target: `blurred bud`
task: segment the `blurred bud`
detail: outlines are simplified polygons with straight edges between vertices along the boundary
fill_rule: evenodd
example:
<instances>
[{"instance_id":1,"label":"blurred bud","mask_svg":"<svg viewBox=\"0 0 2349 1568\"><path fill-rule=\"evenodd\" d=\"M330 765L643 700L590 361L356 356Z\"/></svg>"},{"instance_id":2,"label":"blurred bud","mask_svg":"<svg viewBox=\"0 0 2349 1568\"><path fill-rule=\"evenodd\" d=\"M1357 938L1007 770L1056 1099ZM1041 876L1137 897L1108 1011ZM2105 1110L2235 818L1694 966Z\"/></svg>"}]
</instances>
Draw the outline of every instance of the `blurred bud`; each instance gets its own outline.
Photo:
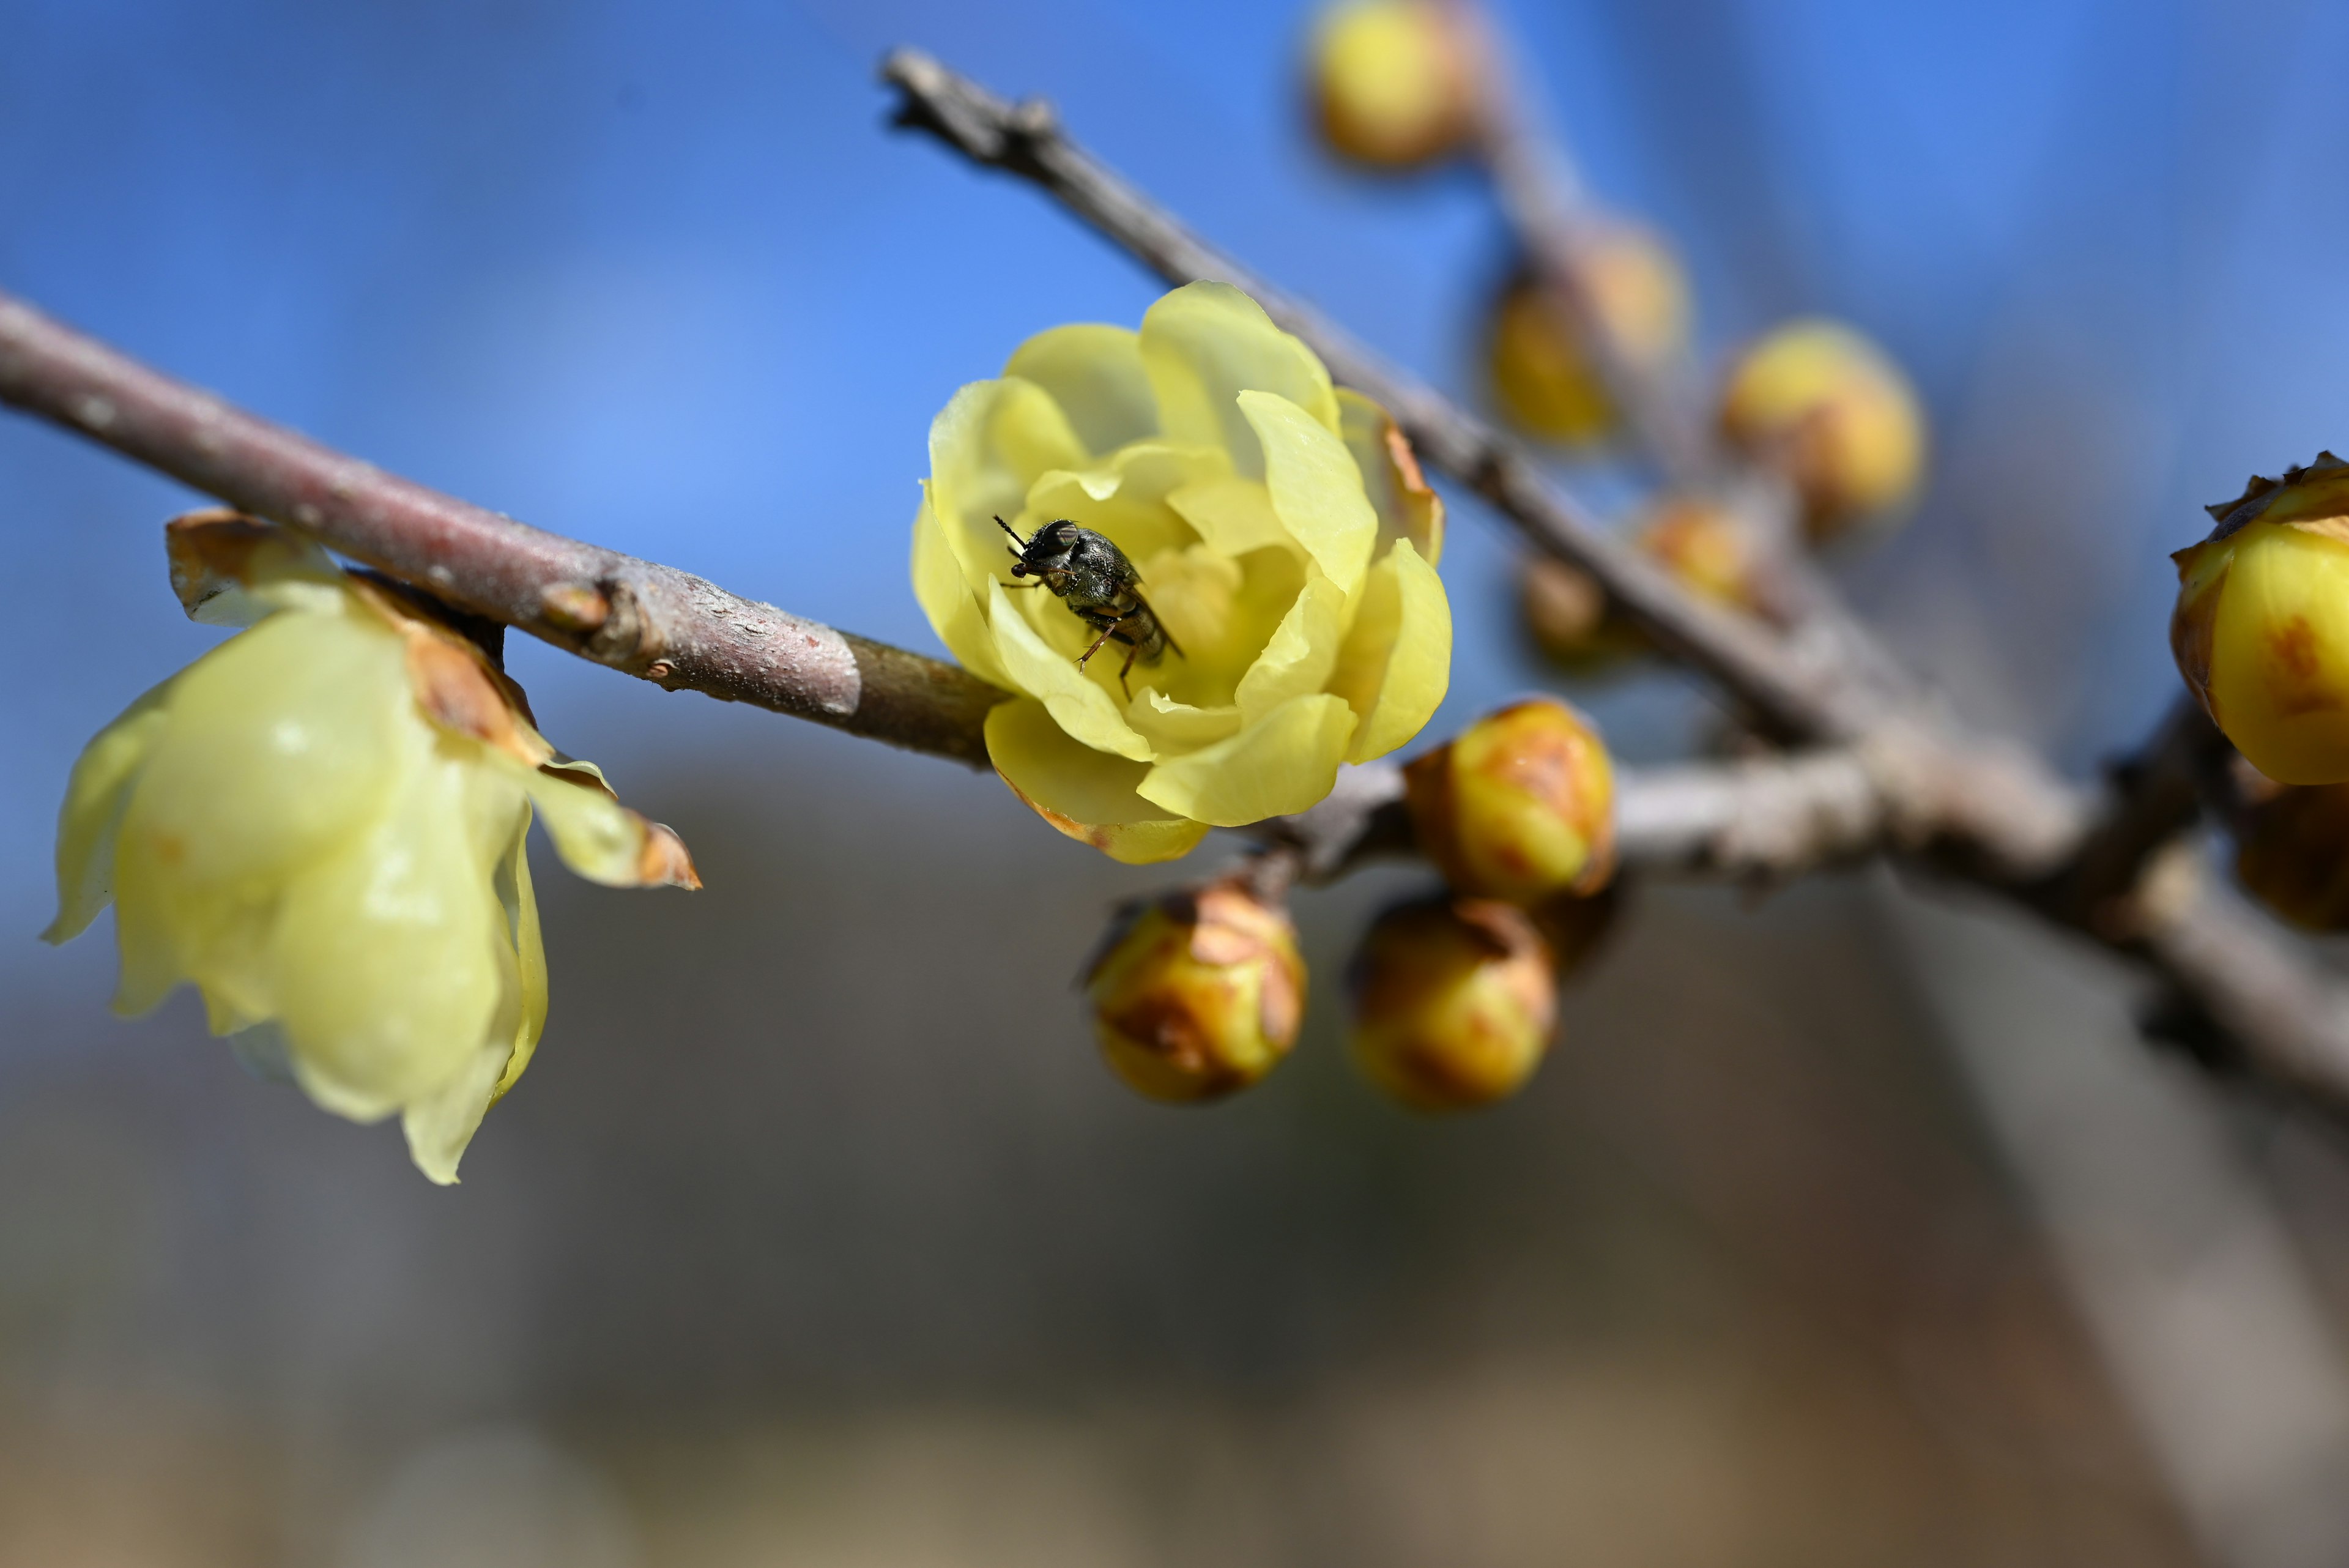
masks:
<instances>
[{"instance_id":1,"label":"blurred bud","mask_svg":"<svg viewBox=\"0 0 2349 1568\"><path fill-rule=\"evenodd\" d=\"M1218 1098L1256 1083L1284 1057L1295 1042L1303 1013L1307 977L1288 917L1234 880L1134 901L1122 909L1085 978L1098 1038L1109 1064L1131 1087L1155 1100L1184 1102Z\"/></svg>"},{"instance_id":2,"label":"blurred bud","mask_svg":"<svg viewBox=\"0 0 2349 1568\"><path fill-rule=\"evenodd\" d=\"M2310 467L2289 470L2281 481L2255 477L2240 498L2208 508L2219 524L2206 541L2174 554L2181 587L2171 623L2171 644L2180 672L2220 728L2256 769L2279 783L2310 785L2349 782L2349 465L2325 452Z\"/></svg>"},{"instance_id":3,"label":"blurred bud","mask_svg":"<svg viewBox=\"0 0 2349 1568\"><path fill-rule=\"evenodd\" d=\"M2245 889L2283 920L2313 931L2349 931L2349 784L2292 787L2257 777L2230 821L2237 846L2236 872Z\"/></svg>"},{"instance_id":4,"label":"blurred bud","mask_svg":"<svg viewBox=\"0 0 2349 1568\"><path fill-rule=\"evenodd\" d=\"M1612 612L1604 588L1583 569L1545 555L1531 555L1520 565L1519 609L1524 631L1543 656L1568 673L1588 677L1650 647L1638 629Z\"/></svg>"},{"instance_id":5,"label":"blurred bud","mask_svg":"<svg viewBox=\"0 0 2349 1568\"><path fill-rule=\"evenodd\" d=\"M1766 606L1763 580L1767 560L1753 532L1731 506L1702 496L1667 495L1651 509L1636 532L1635 546L1662 566L1693 593L1731 608L1761 614Z\"/></svg>"},{"instance_id":6,"label":"blurred bud","mask_svg":"<svg viewBox=\"0 0 2349 1568\"><path fill-rule=\"evenodd\" d=\"M1529 909L1529 914L1548 948L1555 974L1561 980L1579 971L1616 929L1625 898L1625 881L1612 877L1603 888L1584 896L1567 892L1544 900Z\"/></svg>"},{"instance_id":7,"label":"blurred bud","mask_svg":"<svg viewBox=\"0 0 2349 1568\"><path fill-rule=\"evenodd\" d=\"M1498 401L1510 421L1532 434L1568 444L1587 444L1610 435L1619 420L1598 358L1530 273L1521 273L1506 285L1494 305L1487 342L1488 368ZM1609 332L1616 353L1632 369L1651 369L1681 351L1687 338L1689 313L1686 282L1673 254L1655 235L1638 228L1620 225L1596 234L1582 248L1577 262L1591 308Z\"/></svg>"},{"instance_id":8,"label":"blurred bud","mask_svg":"<svg viewBox=\"0 0 2349 1568\"><path fill-rule=\"evenodd\" d=\"M1845 327L1824 321L1801 321L1780 328L1747 348L1732 368L1719 416L1725 437L1754 461L1781 472L1797 491L1812 540L1823 543L1871 516L1896 509L1913 497L1923 471L1925 439L1921 414L1906 377L1871 342Z\"/></svg>"},{"instance_id":9,"label":"blurred bud","mask_svg":"<svg viewBox=\"0 0 2349 1568\"><path fill-rule=\"evenodd\" d=\"M1548 950L1530 918L1509 903L1441 896L1392 908L1379 918L1364 939L1350 974L1354 1012L1350 1043L1357 1064L1381 1088L1407 1105L1423 1110L1460 1109L1488 1104L1515 1092L1528 1079L1548 1049L1557 1023L1557 990Z\"/></svg>"},{"instance_id":10,"label":"blurred bud","mask_svg":"<svg viewBox=\"0 0 2349 1568\"><path fill-rule=\"evenodd\" d=\"M1613 868L1612 773L1604 745L1580 714L1555 699L1537 698L1516 703L1479 720L1445 745L1411 763L1404 771L1409 808L1418 843L1459 893L1528 905L1562 892L1590 893L1604 886Z\"/></svg>"},{"instance_id":11,"label":"blurred bud","mask_svg":"<svg viewBox=\"0 0 2349 1568\"><path fill-rule=\"evenodd\" d=\"M1323 11L1309 47L1313 93L1321 133L1334 151L1361 163L1385 169L1404 169L1433 161L1456 151L1475 131L1475 107L1471 50L1444 5L1432 0L1350 0Z\"/></svg>"}]
</instances>

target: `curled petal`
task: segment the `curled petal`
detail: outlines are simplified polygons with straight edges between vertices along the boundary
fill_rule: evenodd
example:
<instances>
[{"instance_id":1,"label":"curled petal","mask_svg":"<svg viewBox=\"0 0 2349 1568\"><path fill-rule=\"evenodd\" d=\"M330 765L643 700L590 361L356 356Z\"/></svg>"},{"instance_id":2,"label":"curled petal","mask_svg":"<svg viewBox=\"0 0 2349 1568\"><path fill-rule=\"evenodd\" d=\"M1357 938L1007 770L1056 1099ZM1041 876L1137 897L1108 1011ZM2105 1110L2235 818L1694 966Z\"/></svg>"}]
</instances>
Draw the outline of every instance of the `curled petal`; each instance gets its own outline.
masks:
<instances>
[{"instance_id":1,"label":"curled petal","mask_svg":"<svg viewBox=\"0 0 2349 1568\"><path fill-rule=\"evenodd\" d=\"M112 898L115 853L119 831L140 772L168 720L164 707L172 683L167 682L146 692L87 745L72 770L59 819L56 863L59 910L42 938L52 944L63 943L86 929Z\"/></svg>"},{"instance_id":2,"label":"curled petal","mask_svg":"<svg viewBox=\"0 0 2349 1568\"><path fill-rule=\"evenodd\" d=\"M1271 495L1261 481L1228 474L1185 486L1167 496L1167 504L1187 523L1210 549L1234 559L1253 550L1277 545L1294 550L1300 547L1274 510Z\"/></svg>"},{"instance_id":3,"label":"curled petal","mask_svg":"<svg viewBox=\"0 0 2349 1568\"><path fill-rule=\"evenodd\" d=\"M1030 337L1017 349L1004 369L1004 376L1031 381L1050 395L1063 411L1077 438L1097 456L1159 434L1157 409L1135 332L1111 325L1082 323L1052 328Z\"/></svg>"},{"instance_id":4,"label":"curled petal","mask_svg":"<svg viewBox=\"0 0 2349 1568\"><path fill-rule=\"evenodd\" d=\"M1022 511L1030 489L1040 476L1053 470L1082 470L1092 457L1075 435L1062 409L1041 387L1021 379L975 382L960 389L933 423L930 438L931 472L930 503L968 581L976 591L1003 568L1006 541L991 518L1013 518Z\"/></svg>"},{"instance_id":5,"label":"curled petal","mask_svg":"<svg viewBox=\"0 0 2349 1568\"><path fill-rule=\"evenodd\" d=\"M990 624L997 651L1013 686L1043 701L1055 721L1083 746L1138 761L1148 762L1154 753L1149 743L1127 724L1111 693L1064 654L1049 647L1026 618L1012 607L1000 582L991 585Z\"/></svg>"},{"instance_id":6,"label":"curled petal","mask_svg":"<svg viewBox=\"0 0 2349 1568\"><path fill-rule=\"evenodd\" d=\"M1445 514L1441 498L1427 485L1408 440L1382 406L1347 387L1336 391L1341 417L1340 434L1361 473L1367 496L1379 518L1381 541L1409 538L1429 566L1440 564Z\"/></svg>"},{"instance_id":7,"label":"curled petal","mask_svg":"<svg viewBox=\"0 0 2349 1568\"><path fill-rule=\"evenodd\" d=\"M1339 437L1292 402L1263 392L1249 391L1239 394L1239 408L1261 439L1267 465L1266 481L1273 508L1285 527L1350 599L1357 593L1377 542L1378 524L1352 458Z\"/></svg>"},{"instance_id":8,"label":"curled petal","mask_svg":"<svg viewBox=\"0 0 2349 1568\"><path fill-rule=\"evenodd\" d=\"M1215 826L1238 826L1309 808L1328 795L1358 721L1343 698L1320 692L1295 698L1227 740L1189 754L1158 763L1136 787L1136 794L1174 814Z\"/></svg>"},{"instance_id":9,"label":"curled petal","mask_svg":"<svg viewBox=\"0 0 2349 1568\"><path fill-rule=\"evenodd\" d=\"M924 481L924 500L914 524L913 576L916 596L938 637L959 663L982 679L1008 688L1011 683L997 658L983 610L932 503L929 482Z\"/></svg>"},{"instance_id":10,"label":"curled petal","mask_svg":"<svg viewBox=\"0 0 2349 1568\"><path fill-rule=\"evenodd\" d=\"M293 530L225 508L209 508L179 515L166 523L166 543L171 585L190 618L204 624L236 627L251 626L274 610L295 607L339 614L347 578L323 546Z\"/></svg>"},{"instance_id":11,"label":"curled petal","mask_svg":"<svg viewBox=\"0 0 2349 1568\"><path fill-rule=\"evenodd\" d=\"M1330 687L1344 697L1361 719L1346 760L1360 763L1387 754L1416 736L1434 713L1448 691L1452 635L1448 599L1433 567L1420 556L1409 539L1402 539L1371 570L1364 597Z\"/></svg>"},{"instance_id":12,"label":"curled petal","mask_svg":"<svg viewBox=\"0 0 2349 1568\"><path fill-rule=\"evenodd\" d=\"M590 880L614 887L674 886L695 890L702 885L688 851L674 831L620 805L600 770L591 763L565 757L523 776L523 784L564 862L575 873Z\"/></svg>"},{"instance_id":13,"label":"curled petal","mask_svg":"<svg viewBox=\"0 0 2349 1568\"><path fill-rule=\"evenodd\" d=\"M1188 852L1206 832L1206 824L1174 817L1135 794L1134 787L1149 771L1148 765L1084 747L1068 735L1039 701L1019 700L997 705L987 716L986 732L990 758L1012 791L1056 829L1129 864L1146 864L1175 858Z\"/></svg>"},{"instance_id":14,"label":"curled petal","mask_svg":"<svg viewBox=\"0 0 2349 1568\"><path fill-rule=\"evenodd\" d=\"M1254 722L1293 698L1324 690L1337 660L1344 633L1347 605L1344 594L1329 578L1317 575L1309 580L1237 688L1237 703L1244 722Z\"/></svg>"},{"instance_id":15,"label":"curled petal","mask_svg":"<svg viewBox=\"0 0 2349 1568\"><path fill-rule=\"evenodd\" d=\"M1145 315L1139 345L1158 404L1162 429L1171 440L1219 446L1231 452L1237 472L1248 478L1264 478L1264 456L1256 432L1236 406L1239 394L1254 389L1290 401L1334 435L1340 424L1337 400L1325 367L1305 344L1277 327L1254 301L1227 284L1200 281L1164 295Z\"/></svg>"}]
</instances>

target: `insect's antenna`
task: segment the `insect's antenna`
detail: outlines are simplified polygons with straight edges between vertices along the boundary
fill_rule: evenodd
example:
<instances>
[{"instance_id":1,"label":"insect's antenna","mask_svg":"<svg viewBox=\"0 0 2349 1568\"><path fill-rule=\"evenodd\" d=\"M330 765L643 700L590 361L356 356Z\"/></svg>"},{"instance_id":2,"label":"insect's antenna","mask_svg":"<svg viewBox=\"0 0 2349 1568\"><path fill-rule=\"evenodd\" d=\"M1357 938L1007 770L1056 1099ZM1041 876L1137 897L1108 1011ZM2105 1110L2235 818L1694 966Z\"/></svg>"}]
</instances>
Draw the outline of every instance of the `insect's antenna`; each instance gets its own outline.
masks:
<instances>
[{"instance_id":1,"label":"insect's antenna","mask_svg":"<svg viewBox=\"0 0 2349 1568\"><path fill-rule=\"evenodd\" d=\"M1023 554L1030 542L1023 538L1007 523L999 515L995 515L994 520L1012 540Z\"/></svg>"}]
</instances>

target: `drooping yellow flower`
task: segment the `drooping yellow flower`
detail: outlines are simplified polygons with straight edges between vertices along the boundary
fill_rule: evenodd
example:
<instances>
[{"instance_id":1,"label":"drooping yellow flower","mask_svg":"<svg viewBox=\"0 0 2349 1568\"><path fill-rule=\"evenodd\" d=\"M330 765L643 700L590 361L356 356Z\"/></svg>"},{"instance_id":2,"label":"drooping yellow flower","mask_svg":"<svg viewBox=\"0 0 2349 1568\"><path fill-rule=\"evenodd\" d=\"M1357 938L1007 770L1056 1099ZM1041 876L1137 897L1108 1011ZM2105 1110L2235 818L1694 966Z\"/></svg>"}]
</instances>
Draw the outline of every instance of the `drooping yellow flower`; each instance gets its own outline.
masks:
<instances>
[{"instance_id":1,"label":"drooping yellow flower","mask_svg":"<svg viewBox=\"0 0 2349 1568\"><path fill-rule=\"evenodd\" d=\"M1237 826L1308 808L1329 794L1340 763L1377 758L1411 740L1433 712L1448 684L1452 619L1436 568L1443 514L1393 421L1371 400L1332 385L1319 358L1230 286L1198 282L1162 297L1136 332L1092 323L1053 328L1022 344L999 379L962 388L931 427L931 473L915 527L912 573L916 594L940 638L967 669L1018 694L988 715L989 757L1010 787L1057 828L1133 864L1187 854L1210 826ZM1178 648L1121 682L1118 653L1077 664L1096 633L1049 590L1019 591L998 515L1025 535L1064 519L1108 536L1140 571L1141 592Z\"/></svg>"},{"instance_id":2,"label":"drooping yellow flower","mask_svg":"<svg viewBox=\"0 0 2349 1568\"><path fill-rule=\"evenodd\" d=\"M113 903L121 965L116 1011L144 1014L183 981L198 986L215 1034L238 1034L239 1054L288 1073L322 1107L361 1122L399 1112L412 1159L431 1180L447 1183L486 1111L527 1066L546 1017L547 977L523 840L534 806L567 864L607 885L699 884L676 836L618 805L594 765L560 757L533 729L519 692L474 645L381 584L346 576L320 548L273 525L217 511L177 519L169 529L174 586L197 620L248 628L138 701L90 742L75 766L59 821L59 913L45 939L68 940Z\"/></svg>"},{"instance_id":3,"label":"drooping yellow flower","mask_svg":"<svg viewBox=\"0 0 2349 1568\"><path fill-rule=\"evenodd\" d=\"M2308 468L2289 470L2281 481L2255 477L2240 498L2208 508L2219 524L2208 540L2173 555L2181 579L2170 637L2180 672L2224 733L2257 769L2280 784L2312 785L2349 782L2349 464L2324 452Z\"/></svg>"}]
</instances>

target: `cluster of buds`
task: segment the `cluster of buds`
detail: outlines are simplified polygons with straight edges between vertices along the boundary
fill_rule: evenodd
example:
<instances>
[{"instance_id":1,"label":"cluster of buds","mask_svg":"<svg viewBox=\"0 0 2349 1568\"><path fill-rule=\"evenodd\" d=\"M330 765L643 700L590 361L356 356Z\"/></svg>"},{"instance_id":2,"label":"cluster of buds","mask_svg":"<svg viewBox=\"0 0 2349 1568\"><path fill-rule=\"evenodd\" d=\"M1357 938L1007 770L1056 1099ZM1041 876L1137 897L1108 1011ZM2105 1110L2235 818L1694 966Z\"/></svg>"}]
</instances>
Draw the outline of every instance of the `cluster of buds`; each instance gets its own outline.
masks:
<instances>
[{"instance_id":1,"label":"cluster of buds","mask_svg":"<svg viewBox=\"0 0 2349 1568\"><path fill-rule=\"evenodd\" d=\"M112 903L121 966L117 1011L143 1014L183 981L201 991L213 1033L231 1035L245 1061L295 1080L324 1108L363 1122L399 1114L414 1163L432 1180L448 1183L483 1116L530 1062L545 1021L549 987L523 837L534 815L574 872L611 886L699 885L678 836L619 805L594 764L561 756L537 732L522 692L451 614L393 585L344 573L320 547L285 529L227 512L177 518L167 530L174 588L196 620L248 628L140 699L88 744L73 771L60 820L54 943L76 936Z\"/></svg>"},{"instance_id":2,"label":"cluster of buds","mask_svg":"<svg viewBox=\"0 0 2349 1568\"><path fill-rule=\"evenodd\" d=\"M1895 514L1915 495L1925 465L1925 427L1915 394L1899 369L1865 337L1833 322L1800 321L1779 328L1748 348L1733 365L1723 389L1718 421L1723 439L1750 460L1783 475L1802 503L1806 527L1815 544L1838 537L1862 523Z\"/></svg>"},{"instance_id":3,"label":"cluster of buds","mask_svg":"<svg viewBox=\"0 0 2349 1568\"><path fill-rule=\"evenodd\" d=\"M1423 166L1458 152L1475 135L1478 122L1475 48L1454 14L1441 0L1349 0L1326 9L1316 24L1309 48L1309 86L1319 131L1328 147L1350 161L1374 169L1398 171Z\"/></svg>"},{"instance_id":4,"label":"cluster of buds","mask_svg":"<svg viewBox=\"0 0 2349 1568\"><path fill-rule=\"evenodd\" d=\"M1615 433L1622 416L1608 389L1602 356L1559 307L1552 291L1530 271L1521 271L1503 286L1493 305L1486 335L1486 363L1495 399L1508 420L1533 435L1568 445L1591 445ZM1685 277L1673 253L1655 234L1636 226L1615 224L1599 230L1577 246L1574 277L1597 329L1607 334L1609 352L1628 369L1651 374L1681 353L1687 344L1690 310Z\"/></svg>"},{"instance_id":5,"label":"cluster of buds","mask_svg":"<svg viewBox=\"0 0 2349 1568\"><path fill-rule=\"evenodd\" d=\"M1110 1066L1133 1088L1152 1099L1192 1103L1222 1097L1257 1083L1285 1057L1295 1044L1305 1009L1307 976L1287 911L1237 877L1135 901L1121 909L1083 980L1100 1045Z\"/></svg>"}]
</instances>

